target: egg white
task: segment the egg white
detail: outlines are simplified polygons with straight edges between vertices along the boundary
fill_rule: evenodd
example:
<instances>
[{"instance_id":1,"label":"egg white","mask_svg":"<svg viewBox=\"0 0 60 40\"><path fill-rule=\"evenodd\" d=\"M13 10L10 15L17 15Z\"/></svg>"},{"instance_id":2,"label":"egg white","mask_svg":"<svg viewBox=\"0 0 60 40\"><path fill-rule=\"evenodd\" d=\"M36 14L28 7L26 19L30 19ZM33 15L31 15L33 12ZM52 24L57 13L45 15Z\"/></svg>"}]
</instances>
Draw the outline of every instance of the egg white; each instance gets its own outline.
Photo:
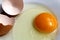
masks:
<instances>
[{"instance_id":1,"label":"egg white","mask_svg":"<svg viewBox=\"0 0 60 40\"><path fill-rule=\"evenodd\" d=\"M34 28L33 23L34 18L39 14L43 12L51 12L49 9L42 5L34 4L25 4L24 11L23 9L23 14L19 16L17 20L16 21L13 31L14 40L54 40L56 36L56 31L53 32L48 34L43 33L39 32Z\"/></svg>"}]
</instances>

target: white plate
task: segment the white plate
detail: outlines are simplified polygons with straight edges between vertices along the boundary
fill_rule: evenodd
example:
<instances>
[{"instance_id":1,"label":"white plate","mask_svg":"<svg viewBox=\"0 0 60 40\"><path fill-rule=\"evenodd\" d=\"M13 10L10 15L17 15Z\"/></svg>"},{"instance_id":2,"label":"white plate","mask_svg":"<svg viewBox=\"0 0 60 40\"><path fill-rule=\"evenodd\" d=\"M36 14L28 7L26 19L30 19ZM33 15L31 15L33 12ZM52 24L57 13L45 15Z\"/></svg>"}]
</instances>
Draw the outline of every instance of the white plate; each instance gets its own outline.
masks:
<instances>
[{"instance_id":1,"label":"white plate","mask_svg":"<svg viewBox=\"0 0 60 40\"><path fill-rule=\"evenodd\" d=\"M58 33L57 31L58 34L56 38L56 40L60 40L60 30L59 32L60 26L59 28L60 24L59 26L60 22L59 20L60 20L59 16L60 18L60 0L24 0L24 3L36 3L43 4L50 8L55 14L57 16L58 22L59 23L58 26ZM0 40L13 40L13 35L11 31L8 36L8 33L6 36L2 37L0 37ZM0 0L0 5L2 1L3 0Z\"/></svg>"}]
</instances>

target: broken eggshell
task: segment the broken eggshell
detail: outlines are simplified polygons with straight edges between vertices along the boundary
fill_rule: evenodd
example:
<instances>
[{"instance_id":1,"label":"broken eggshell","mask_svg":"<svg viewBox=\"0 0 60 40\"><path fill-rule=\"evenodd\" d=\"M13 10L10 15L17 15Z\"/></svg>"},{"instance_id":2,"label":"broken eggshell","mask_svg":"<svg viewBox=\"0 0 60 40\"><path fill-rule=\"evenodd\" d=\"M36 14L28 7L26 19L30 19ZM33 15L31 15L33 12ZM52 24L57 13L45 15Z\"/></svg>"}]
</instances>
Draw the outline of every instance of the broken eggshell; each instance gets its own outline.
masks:
<instances>
[{"instance_id":1,"label":"broken eggshell","mask_svg":"<svg viewBox=\"0 0 60 40\"><path fill-rule=\"evenodd\" d=\"M3 0L2 3L2 7L3 9L8 15L15 16L21 13L21 12L23 8L23 0Z\"/></svg>"},{"instance_id":2,"label":"broken eggshell","mask_svg":"<svg viewBox=\"0 0 60 40\"><path fill-rule=\"evenodd\" d=\"M10 17L14 17L16 16L9 15L2 9L2 5L0 3L0 14L6 15L6 16Z\"/></svg>"},{"instance_id":3,"label":"broken eggshell","mask_svg":"<svg viewBox=\"0 0 60 40\"><path fill-rule=\"evenodd\" d=\"M15 18L10 17L12 18L10 18L7 16L0 14L0 36L2 36L8 33L12 28L15 22Z\"/></svg>"}]
</instances>

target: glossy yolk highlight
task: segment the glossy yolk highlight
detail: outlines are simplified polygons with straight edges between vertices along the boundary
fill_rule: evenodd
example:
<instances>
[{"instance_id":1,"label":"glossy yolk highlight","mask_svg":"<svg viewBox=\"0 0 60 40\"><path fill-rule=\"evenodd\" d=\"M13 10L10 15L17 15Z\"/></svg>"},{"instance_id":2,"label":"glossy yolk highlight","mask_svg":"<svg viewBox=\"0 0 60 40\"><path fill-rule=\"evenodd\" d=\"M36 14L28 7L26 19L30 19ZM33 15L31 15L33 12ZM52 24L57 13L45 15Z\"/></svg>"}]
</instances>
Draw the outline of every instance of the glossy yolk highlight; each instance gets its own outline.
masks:
<instances>
[{"instance_id":1,"label":"glossy yolk highlight","mask_svg":"<svg viewBox=\"0 0 60 40\"><path fill-rule=\"evenodd\" d=\"M57 27L57 21L55 16L47 12L43 13L42 13L35 18L34 22L35 28L39 31L47 33L53 32Z\"/></svg>"}]
</instances>

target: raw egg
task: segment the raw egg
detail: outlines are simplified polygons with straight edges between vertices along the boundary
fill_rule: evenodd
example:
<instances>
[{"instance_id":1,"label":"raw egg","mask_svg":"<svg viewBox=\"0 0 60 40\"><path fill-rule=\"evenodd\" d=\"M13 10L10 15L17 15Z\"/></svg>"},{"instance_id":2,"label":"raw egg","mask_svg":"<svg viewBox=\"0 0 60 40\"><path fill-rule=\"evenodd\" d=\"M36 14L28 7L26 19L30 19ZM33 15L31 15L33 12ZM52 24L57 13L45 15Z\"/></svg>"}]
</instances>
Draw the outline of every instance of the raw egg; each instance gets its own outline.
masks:
<instances>
[{"instance_id":1,"label":"raw egg","mask_svg":"<svg viewBox=\"0 0 60 40\"><path fill-rule=\"evenodd\" d=\"M24 9L23 9L22 15L21 15L17 19L15 23L14 28L13 28L13 38L14 38L14 40L55 40L55 37L56 37L56 32L57 32L57 21L54 15L53 14L47 7L44 6L39 4L34 4L32 3L32 4L26 4L24 5ZM38 28L38 26L40 27L40 25L42 23L42 26L44 27L44 25L45 25L45 27L44 30L43 30L43 28L41 27L41 31L43 31L45 33L39 32L40 31L40 28L39 31L38 31L35 29L35 26ZM36 25L36 21L34 22L34 20L37 20L38 25ZM50 32L46 34L45 32ZM52 24L50 24L50 20ZM42 22L40 23L40 22ZM49 28L51 28L49 29ZM41 15L41 16L40 16ZM37 18L37 19L36 19ZM41 19L40 19L41 18ZM41 20L41 21L40 21ZM34 23L33 22L34 22ZM35 24L34 23L35 23ZM45 23L45 24L44 24ZM33 25L34 24L34 25ZM35 25L35 26L34 26ZM45 30L46 29L46 30Z\"/></svg>"},{"instance_id":2,"label":"raw egg","mask_svg":"<svg viewBox=\"0 0 60 40\"><path fill-rule=\"evenodd\" d=\"M44 12L40 14L35 18L34 22L35 28L39 31L49 33L54 31L57 27L57 20L55 16L54 15L47 12Z\"/></svg>"}]
</instances>

